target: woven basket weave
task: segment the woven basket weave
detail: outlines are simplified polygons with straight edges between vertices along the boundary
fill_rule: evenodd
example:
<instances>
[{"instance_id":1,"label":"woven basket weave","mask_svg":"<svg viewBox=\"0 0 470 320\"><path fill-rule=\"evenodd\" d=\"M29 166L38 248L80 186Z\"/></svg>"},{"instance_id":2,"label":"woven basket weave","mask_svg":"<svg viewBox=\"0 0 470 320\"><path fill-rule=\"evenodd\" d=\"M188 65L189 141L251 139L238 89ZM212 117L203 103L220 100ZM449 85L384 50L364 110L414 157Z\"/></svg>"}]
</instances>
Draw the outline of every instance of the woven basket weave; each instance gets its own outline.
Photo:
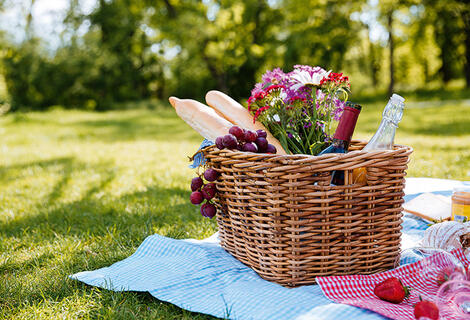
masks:
<instances>
[{"instance_id":1,"label":"woven basket weave","mask_svg":"<svg viewBox=\"0 0 470 320\"><path fill-rule=\"evenodd\" d=\"M323 156L258 154L228 150L220 150L213 146L203 149L209 165L221 173L217 183L218 194L216 204L218 208L217 219L222 247L265 279L287 286L314 284L316 276L376 273L392 268L400 247L401 223L405 171L412 151L410 147L396 145L393 150L369 152L359 151L366 143L353 140L348 154L328 154ZM352 169L367 167L367 184L352 184ZM332 170L345 170L345 186L330 186Z\"/></svg>"}]
</instances>

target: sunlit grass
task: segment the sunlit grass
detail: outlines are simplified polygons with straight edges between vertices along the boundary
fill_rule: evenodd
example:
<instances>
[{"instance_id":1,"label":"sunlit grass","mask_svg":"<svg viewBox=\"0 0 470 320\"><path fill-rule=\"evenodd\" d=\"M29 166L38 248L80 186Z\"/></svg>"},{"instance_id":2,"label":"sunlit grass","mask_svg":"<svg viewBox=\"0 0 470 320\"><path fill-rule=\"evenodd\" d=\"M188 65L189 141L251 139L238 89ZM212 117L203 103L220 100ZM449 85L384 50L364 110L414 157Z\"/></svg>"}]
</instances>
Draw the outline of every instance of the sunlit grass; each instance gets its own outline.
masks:
<instances>
[{"instance_id":1,"label":"sunlit grass","mask_svg":"<svg viewBox=\"0 0 470 320\"><path fill-rule=\"evenodd\" d=\"M175 238L204 238L216 231L216 222L201 218L197 208L189 204L189 182L194 172L187 168L188 159L202 139L174 115L171 108L157 108L97 113L59 110L43 113L9 114L0 118L0 319L96 319L207 319L211 317L184 311L170 304L163 303L144 293L116 293L87 286L66 277L73 273L107 266L132 254L146 236L156 233ZM470 107L466 105L440 105L427 108L413 106L407 109L397 134L396 143L412 145L415 150L408 172L409 176L421 176L470 180ZM384 104L365 104L354 137L368 139L377 128Z\"/></svg>"},{"instance_id":2,"label":"sunlit grass","mask_svg":"<svg viewBox=\"0 0 470 320\"><path fill-rule=\"evenodd\" d=\"M409 108L405 109L403 118L397 130L396 143L412 146L414 150L409 167L408 176L415 177L430 177L463 180L470 180L470 104L466 102L451 104L433 104L429 107L421 103L409 103ZM375 104L364 104L364 108L359 118L354 138L367 140L371 137L377 128L385 103Z\"/></svg>"},{"instance_id":3,"label":"sunlit grass","mask_svg":"<svg viewBox=\"0 0 470 320\"><path fill-rule=\"evenodd\" d=\"M189 155L196 150L200 140L197 134L175 117L172 109L144 110L102 113L91 113L76 111L53 111L45 113L11 114L0 119L0 319L104 318L111 319L153 318L204 319L208 317L183 311L169 304L163 304L146 294L127 293L123 294L93 289L75 281L67 279L67 275L83 270L103 267L129 256L147 236L156 233L175 238L204 238L216 231L215 223L200 216L197 208L189 203L189 181L194 173L187 167Z\"/></svg>"}]
</instances>

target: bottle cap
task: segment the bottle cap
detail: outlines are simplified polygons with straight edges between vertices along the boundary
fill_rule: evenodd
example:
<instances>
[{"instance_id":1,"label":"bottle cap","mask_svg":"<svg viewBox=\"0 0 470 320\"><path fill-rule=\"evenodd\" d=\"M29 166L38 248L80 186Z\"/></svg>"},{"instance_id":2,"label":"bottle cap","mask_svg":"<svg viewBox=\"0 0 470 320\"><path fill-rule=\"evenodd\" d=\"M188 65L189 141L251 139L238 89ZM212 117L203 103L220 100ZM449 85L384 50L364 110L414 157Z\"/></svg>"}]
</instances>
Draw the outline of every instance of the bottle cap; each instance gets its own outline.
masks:
<instances>
[{"instance_id":1,"label":"bottle cap","mask_svg":"<svg viewBox=\"0 0 470 320\"><path fill-rule=\"evenodd\" d=\"M358 104L354 103L350 101L348 101L347 103L346 101L346 106L354 108L360 110L362 109L362 106Z\"/></svg>"},{"instance_id":2,"label":"bottle cap","mask_svg":"<svg viewBox=\"0 0 470 320\"><path fill-rule=\"evenodd\" d=\"M403 116L404 105L403 100L404 102L404 98L396 94L393 94L386 106L383 112L383 118L388 120L390 121L397 127Z\"/></svg>"},{"instance_id":3,"label":"bottle cap","mask_svg":"<svg viewBox=\"0 0 470 320\"><path fill-rule=\"evenodd\" d=\"M359 109L348 106L346 106L343 111L337 128L334 135L333 139L343 140L349 142L351 139L353 132L355 128L358 116L361 110Z\"/></svg>"},{"instance_id":4,"label":"bottle cap","mask_svg":"<svg viewBox=\"0 0 470 320\"><path fill-rule=\"evenodd\" d=\"M400 102L404 102L405 100L404 98L399 95L394 93L391 98L391 99L396 100Z\"/></svg>"}]
</instances>

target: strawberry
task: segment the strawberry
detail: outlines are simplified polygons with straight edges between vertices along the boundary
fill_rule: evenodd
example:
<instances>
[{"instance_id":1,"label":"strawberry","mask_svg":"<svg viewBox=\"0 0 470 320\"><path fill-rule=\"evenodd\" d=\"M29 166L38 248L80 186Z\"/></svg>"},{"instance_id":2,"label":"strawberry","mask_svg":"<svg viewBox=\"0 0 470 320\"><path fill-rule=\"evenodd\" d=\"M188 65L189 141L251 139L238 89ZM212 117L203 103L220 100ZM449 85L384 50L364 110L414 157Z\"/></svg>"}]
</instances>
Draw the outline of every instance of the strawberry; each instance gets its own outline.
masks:
<instances>
[{"instance_id":1,"label":"strawberry","mask_svg":"<svg viewBox=\"0 0 470 320\"><path fill-rule=\"evenodd\" d=\"M377 284L374 289L374 294L382 300L397 304L402 302L406 298L408 297L409 293L409 288L403 285L400 279L395 277L391 277Z\"/></svg>"},{"instance_id":2,"label":"strawberry","mask_svg":"<svg viewBox=\"0 0 470 320\"><path fill-rule=\"evenodd\" d=\"M452 274L457 270L455 266L447 266L439 273L437 277L437 281L438 285L441 285L449 280Z\"/></svg>"},{"instance_id":3,"label":"strawberry","mask_svg":"<svg viewBox=\"0 0 470 320\"><path fill-rule=\"evenodd\" d=\"M438 320L439 318L439 310L435 303L425 300L421 300L421 296L420 299L421 301L417 303L414 307L414 315L416 319L427 318L425 319Z\"/></svg>"}]
</instances>

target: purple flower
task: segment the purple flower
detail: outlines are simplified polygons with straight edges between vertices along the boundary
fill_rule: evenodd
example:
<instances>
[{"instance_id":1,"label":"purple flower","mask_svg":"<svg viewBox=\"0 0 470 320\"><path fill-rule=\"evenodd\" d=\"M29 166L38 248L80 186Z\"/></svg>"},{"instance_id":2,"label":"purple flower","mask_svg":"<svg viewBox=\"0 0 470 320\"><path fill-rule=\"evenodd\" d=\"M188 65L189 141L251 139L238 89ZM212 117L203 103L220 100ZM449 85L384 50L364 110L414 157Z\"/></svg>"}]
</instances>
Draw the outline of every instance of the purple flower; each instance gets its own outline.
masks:
<instances>
[{"instance_id":1,"label":"purple flower","mask_svg":"<svg viewBox=\"0 0 470 320\"><path fill-rule=\"evenodd\" d=\"M262 77L263 86L269 84L282 84L283 80L286 78L286 74L280 68L276 68L271 71L267 70L263 76Z\"/></svg>"},{"instance_id":2,"label":"purple flower","mask_svg":"<svg viewBox=\"0 0 470 320\"><path fill-rule=\"evenodd\" d=\"M307 87L301 87L300 89L296 90L292 88L291 84L287 83L285 92L286 93L286 97L284 101L286 104L290 104L297 100L302 100L306 102L307 103L314 101L313 100L311 93L311 88Z\"/></svg>"},{"instance_id":3,"label":"purple flower","mask_svg":"<svg viewBox=\"0 0 470 320\"><path fill-rule=\"evenodd\" d=\"M316 97L317 101L322 101L325 97L325 93L319 89L316 92Z\"/></svg>"},{"instance_id":4,"label":"purple flower","mask_svg":"<svg viewBox=\"0 0 470 320\"><path fill-rule=\"evenodd\" d=\"M291 139L293 138L292 132L291 134L289 131L288 136L288 138Z\"/></svg>"},{"instance_id":5,"label":"purple flower","mask_svg":"<svg viewBox=\"0 0 470 320\"><path fill-rule=\"evenodd\" d=\"M251 96L255 96L262 91L263 91L263 84L261 83L256 83L255 87L254 88L251 92Z\"/></svg>"},{"instance_id":6,"label":"purple flower","mask_svg":"<svg viewBox=\"0 0 470 320\"><path fill-rule=\"evenodd\" d=\"M339 99L335 98L334 101L335 108L333 111L333 116L334 120L339 121L343 111L346 104L345 101L343 101Z\"/></svg>"},{"instance_id":7,"label":"purple flower","mask_svg":"<svg viewBox=\"0 0 470 320\"><path fill-rule=\"evenodd\" d=\"M307 122L307 123L302 126L306 129L311 127L312 126L312 122L310 121Z\"/></svg>"},{"instance_id":8,"label":"purple flower","mask_svg":"<svg viewBox=\"0 0 470 320\"><path fill-rule=\"evenodd\" d=\"M318 66L314 67L307 65L294 65L294 72L297 68L297 70L304 71L308 72L310 75L317 73L324 73L327 71L322 68Z\"/></svg>"}]
</instances>

